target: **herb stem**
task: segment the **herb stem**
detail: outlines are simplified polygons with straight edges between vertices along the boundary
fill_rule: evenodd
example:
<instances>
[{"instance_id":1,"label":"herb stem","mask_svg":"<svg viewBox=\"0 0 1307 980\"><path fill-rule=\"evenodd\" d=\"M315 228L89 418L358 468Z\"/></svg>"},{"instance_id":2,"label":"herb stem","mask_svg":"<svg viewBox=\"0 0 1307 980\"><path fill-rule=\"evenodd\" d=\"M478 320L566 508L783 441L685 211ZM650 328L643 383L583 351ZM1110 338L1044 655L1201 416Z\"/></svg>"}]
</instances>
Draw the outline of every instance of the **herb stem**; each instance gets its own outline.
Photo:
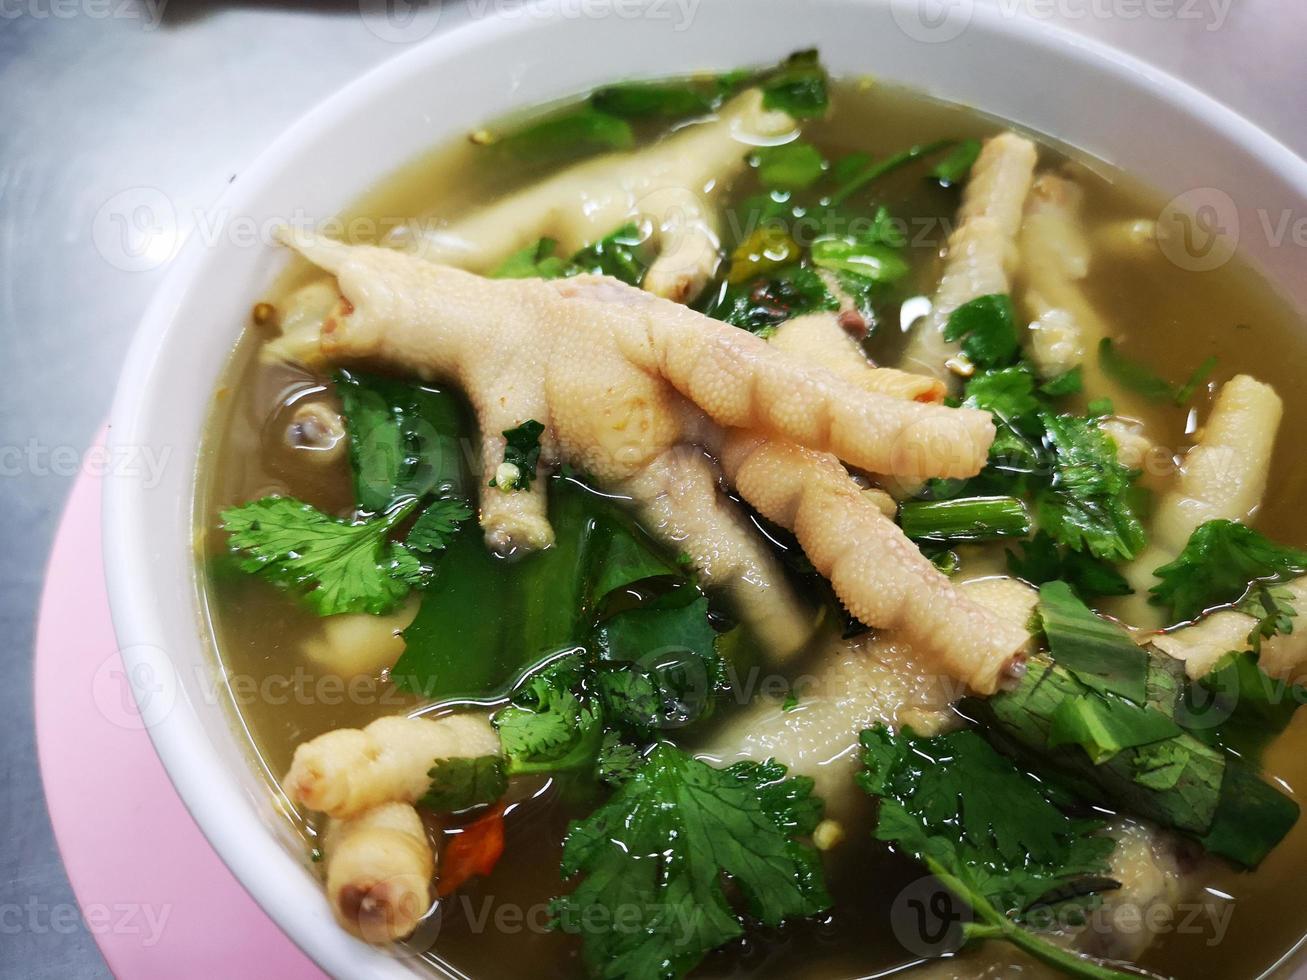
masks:
<instances>
[{"instance_id":1,"label":"herb stem","mask_svg":"<svg viewBox=\"0 0 1307 980\"><path fill-rule=\"evenodd\" d=\"M1026 535L1030 529L1030 516L1023 501L1013 496L985 496L939 501L911 501L900 505L899 516L902 529L909 538L920 541L983 541L1001 537Z\"/></svg>"},{"instance_id":2,"label":"herb stem","mask_svg":"<svg viewBox=\"0 0 1307 980\"><path fill-rule=\"evenodd\" d=\"M945 139L923 144L919 144L877 162L870 163L861 171L836 191L830 198L830 205L839 205L854 193L870 182L922 157L936 152L952 145L954 141Z\"/></svg>"},{"instance_id":3,"label":"herb stem","mask_svg":"<svg viewBox=\"0 0 1307 980\"><path fill-rule=\"evenodd\" d=\"M958 877L950 873L938 860L928 856L923 859L926 867L943 885L970 905L977 920L964 924L963 933L965 941L995 939L1009 942L1038 960L1070 976L1090 980L1120 980L1148 975L1114 968L1087 956L1061 947L1040 936L1025 929L1002 914L982 895L970 888Z\"/></svg>"}]
</instances>

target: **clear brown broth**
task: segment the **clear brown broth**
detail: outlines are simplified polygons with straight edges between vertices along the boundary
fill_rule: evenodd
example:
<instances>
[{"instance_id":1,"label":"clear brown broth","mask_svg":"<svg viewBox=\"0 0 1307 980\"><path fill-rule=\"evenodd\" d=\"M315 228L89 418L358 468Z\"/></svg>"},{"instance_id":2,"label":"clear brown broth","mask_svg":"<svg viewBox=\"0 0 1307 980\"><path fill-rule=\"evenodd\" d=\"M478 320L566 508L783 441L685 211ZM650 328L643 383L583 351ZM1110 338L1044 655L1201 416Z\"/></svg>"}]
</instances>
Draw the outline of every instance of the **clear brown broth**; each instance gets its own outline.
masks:
<instances>
[{"instance_id":1,"label":"clear brown broth","mask_svg":"<svg viewBox=\"0 0 1307 980\"><path fill-rule=\"evenodd\" d=\"M1210 272L1186 272L1155 250L1141 257L1097 254L1087 288L1123 350L1173 380L1183 379L1210 353L1220 358L1217 370L1193 404L1202 418L1217 384L1236 373L1248 372L1275 386L1285 403L1285 421L1258 527L1285 543L1307 545L1307 519L1299 508L1307 475L1290 441L1307 414L1307 337L1293 313L1255 273L1236 261ZM271 780L285 771L296 744L326 731L421 707L377 677L348 693L340 680L310 668L299 645L319 628L314 616L260 582L210 573L204 586L216 647L226 672L247 686L234 692L235 707ZM514 976L565 977L579 973L576 940L538 928L545 904L561 890L558 849L568 820L583 813L545 785L514 787L520 799L508 809L506 857L492 875L472 883L443 905L437 947L441 959L466 975L489 978ZM292 406L311 399L335 403L325 379L293 368L262 366L255 356L258 329L250 327L236 352L215 405L203 460L198 514L202 554L211 559L222 544L210 530L220 509L274 491L294 494L329 512L346 513L354 506L346 464L322 467L286 447L281 438ZM845 977L884 973L914 961L895 941L888 924L890 898L920 874L911 863L888 853L856 826L826 863L836 904L830 916L767 933L755 931L735 946L713 954L702 969L703 976ZM1211 932L1164 934L1142 963L1165 976L1261 976L1307 932L1307 915L1290 900L1307 857L1307 830L1301 822L1255 874L1219 869L1207 885L1232 898L1234 913L1222 942L1210 945ZM845 83L835 87L833 114L805 134L831 158L855 149L882 155L936 138L986 135L1003 127L972 111L885 86ZM476 148L461 140L419 159L367 194L345 217L383 217L373 225L350 225L356 240L376 240L407 216L453 216L541 175L526 168L478 166ZM938 250L957 204L956 192L933 187L911 167L879 182L875 199L908 222L914 271L908 294L931 292L938 273ZM1156 216L1156 199L1104 164L1079 167L1090 228L1120 219ZM1300 716L1266 756L1267 773L1290 787L1307 781L1307 718ZM1149 406L1141 418L1155 442L1181 450L1190 443L1187 409ZM871 345L873 353L890 360L902 337L891 307ZM283 290L299 283L310 273L301 264L285 276ZM1045 140L1042 164L1065 158ZM296 824L311 845L314 827L302 820ZM287 676L297 683L268 687ZM746 180L736 196L753 191Z\"/></svg>"}]
</instances>

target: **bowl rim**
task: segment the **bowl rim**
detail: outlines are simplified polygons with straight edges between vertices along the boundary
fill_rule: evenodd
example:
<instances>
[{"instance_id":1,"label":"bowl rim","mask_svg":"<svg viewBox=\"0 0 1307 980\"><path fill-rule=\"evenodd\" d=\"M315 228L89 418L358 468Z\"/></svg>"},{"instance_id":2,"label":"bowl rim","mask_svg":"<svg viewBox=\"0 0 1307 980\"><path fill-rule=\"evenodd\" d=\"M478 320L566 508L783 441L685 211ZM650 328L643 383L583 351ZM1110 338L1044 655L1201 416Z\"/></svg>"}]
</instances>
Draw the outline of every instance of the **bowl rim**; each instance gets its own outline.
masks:
<instances>
[{"instance_id":1,"label":"bowl rim","mask_svg":"<svg viewBox=\"0 0 1307 980\"><path fill-rule=\"evenodd\" d=\"M275 871L293 860L264 824L239 804L248 801L231 773L213 779L223 768L196 717L174 710L145 727L173 785L201 831L246 890L289 937L330 975L345 975L365 971L381 977L411 977L405 962L352 939L330 922L324 931L321 909L285 900L285 890ZM1057 55L1128 79L1154 97L1204 119L1221 138L1259 156L1267 169L1307 201L1307 163L1261 128L1221 102L1163 71L1102 41L1030 17L1005 15L998 5L974 4L973 21L987 30ZM283 161L348 110L369 104L417 66L441 61L457 50L493 48L505 39L535 30L540 18L563 18L563 0L528 0L537 17L492 16L444 30L377 65L320 100L258 154L214 204L240 214L241 204L282 171ZM144 715L151 674L137 667L159 668L158 660L134 639L163 633L154 595L142 586L151 557L142 530L147 509L143 486L135 480L106 479L102 503L104 562L112 617L129 679ZM178 327L175 316L182 299L204 272L208 251L195 234L190 235L142 315L123 366L110 412L109 447L141 443L139 432L150 423L144 409L153 378L157 379L163 338ZM805 8L887 7L908 9L916 0L809 0Z\"/></svg>"}]
</instances>

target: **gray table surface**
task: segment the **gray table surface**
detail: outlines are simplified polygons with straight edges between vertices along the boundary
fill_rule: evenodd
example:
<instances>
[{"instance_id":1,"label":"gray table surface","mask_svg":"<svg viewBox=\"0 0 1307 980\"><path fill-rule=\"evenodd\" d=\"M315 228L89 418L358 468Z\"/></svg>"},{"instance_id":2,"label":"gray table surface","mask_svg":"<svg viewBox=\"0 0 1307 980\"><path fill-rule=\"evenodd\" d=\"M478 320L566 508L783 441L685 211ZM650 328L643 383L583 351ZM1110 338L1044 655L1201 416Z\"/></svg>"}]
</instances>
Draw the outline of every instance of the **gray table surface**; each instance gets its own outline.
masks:
<instances>
[{"instance_id":1,"label":"gray table surface","mask_svg":"<svg viewBox=\"0 0 1307 980\"><path fill-rule=\"evenodd\" d=\"M418 7L410 23L406 0L346 0L336 3L193 3L180 0L0 0L0 330L5 375L0 385L0 632L4 682L0 684L0 977L72 979L109 973L86 927L63 928L55 910L75 906L49 827L35 758L31 697L33 619L48 549L73 476L52 452L80 454L104 420L119 366L140 312L167 267L127 272L103 255L104 210L147 187L163 191L183 214L207 206L252 157L304 110L361 72L435 31L447 30L505 1ZM1300 153L1307 156L1307 57L1307 6L1296 0L981 0L1099 37L1167 69L1239 110ZM921 0L939 13L971 0ZM376 21L382 7L399 16Z\"/></svg>"}]
</instances>

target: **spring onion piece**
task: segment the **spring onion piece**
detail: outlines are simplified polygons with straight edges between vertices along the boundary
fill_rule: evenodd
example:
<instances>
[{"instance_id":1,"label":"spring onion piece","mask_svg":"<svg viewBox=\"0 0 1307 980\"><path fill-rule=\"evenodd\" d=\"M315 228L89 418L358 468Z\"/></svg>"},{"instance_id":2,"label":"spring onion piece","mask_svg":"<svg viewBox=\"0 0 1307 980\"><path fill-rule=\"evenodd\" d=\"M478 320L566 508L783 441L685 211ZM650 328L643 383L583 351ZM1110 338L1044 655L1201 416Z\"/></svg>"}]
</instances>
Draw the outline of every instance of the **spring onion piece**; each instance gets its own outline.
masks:
<instances>
[{"instance_id":1,"label":"spring onion piece","mask_svg":"<svg viewBox=\"0 0 1307 980\"><path fill-rule=\"evenodd\" d=\"M838 205L867 184L899 168L925 156L935 153L951 145L952 140L941 140L923 144L919 144L877 162L871 163L835 191L830 200L831 205Z\"/></svg>"},{"instance_id":2,"label":"spring onion piece","mask_svg":"<svg viewBox=\"0 0 1307 980\"><path fill-rule=\"evenodd\" d=\"M949 187L964 182L981 151L981 142L976 139L966 139L959 142L930 172L930 177L944 187Z\"/></svg>"},{"instance_id":3,"label":"spring onion piece","mask_svg":"<svg viewBox=\"0 0 1307 980\"><path fill-rule=\"evenodd\" d=\"M982 541L1003 537L1024 535L1030 531L1030 518L1024 502L1015 497L991 496L935 501L910 501L900 505L899 518L902 529L909 538L920 541Z\"/></svg>"}]
</instances>

